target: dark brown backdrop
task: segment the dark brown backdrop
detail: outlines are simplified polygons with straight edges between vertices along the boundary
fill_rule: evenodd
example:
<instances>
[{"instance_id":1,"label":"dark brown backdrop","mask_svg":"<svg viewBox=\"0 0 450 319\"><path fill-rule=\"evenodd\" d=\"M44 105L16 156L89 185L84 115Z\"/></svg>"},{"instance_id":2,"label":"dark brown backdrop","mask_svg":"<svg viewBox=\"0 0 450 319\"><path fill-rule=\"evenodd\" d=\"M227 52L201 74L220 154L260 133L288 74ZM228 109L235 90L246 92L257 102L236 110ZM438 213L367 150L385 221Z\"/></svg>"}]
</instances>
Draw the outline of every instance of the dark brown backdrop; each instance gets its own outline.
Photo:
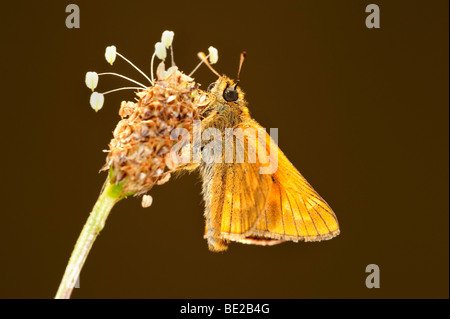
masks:
<instances>
[{"instance_id":1,"label":"dark brown backdrop","mask_svg":"<svg viewBox=\"0 0 450 319\"><path fill-rule=\"evenodd\" d=\"M227 253L209 253L203 236L204 223L198 175L188 175L153 190L154 203L150 209L142 209L138 199L127 199L115 207L82 272L80 289L74 291L75 298L448 298L448 215L448 1L374 1L381 7L381 29L366 29L365 22L367 1L250 1L243 4L236 1L129 2L75 1L81 8L81 29L67 29L65 7L72 2L28 1L2 5L1 38L2 126L2 198L0 244L0 298L53 298L72 248L105 179L98 171L105 159L104 153L117 121L120 101L134 98L131 91L107 96L104 109L96 114L89 106L90 91L84 85L85 71L115 71L141 80L140 75L119 59L112 68L104 59L105 46L115 44L120 52L148 72L153 46L165 29L175 31L175 57L178 65L188 73L197 63L196 53L213 45L219 49L218 71L234 76L237 70L239 54L243 49L249 53L240 79L253 115L264 127L279 127L279 147L331 205L339 218L342 234L334 240L320 243L287 243L269 248L232 244ZM365 266L372 263L379 264L381 271L381 289L365 288ZM120 79L103 77L99 86L102 91L128 84ZM204 66L195 76L205 86L216 79Z\"/></svg>"}]
</instances>

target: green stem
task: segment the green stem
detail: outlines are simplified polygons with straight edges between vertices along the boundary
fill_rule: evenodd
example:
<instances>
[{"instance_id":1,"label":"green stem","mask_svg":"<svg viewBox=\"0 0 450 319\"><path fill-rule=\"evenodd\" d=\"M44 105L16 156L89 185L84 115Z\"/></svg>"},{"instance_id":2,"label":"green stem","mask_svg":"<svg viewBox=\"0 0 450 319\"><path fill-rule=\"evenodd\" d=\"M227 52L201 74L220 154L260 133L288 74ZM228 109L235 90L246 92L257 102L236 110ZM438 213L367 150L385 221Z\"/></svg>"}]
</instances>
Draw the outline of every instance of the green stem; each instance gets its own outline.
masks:
<instances>
[{"instance_id":1,"label":"green stem","mask_svg":"<svg viewBox=\"0 0 450 319\"><path fill-rule=\"evenodd\" d=\"M55 299L69 299L76 282L79 276L81 270L97 236L103 228L110 212L114 205L121 199L122 189L121 185L107 183L104 188L87 220L77 241L71 256L58 290Z\"/></svg>"}]
</instances>

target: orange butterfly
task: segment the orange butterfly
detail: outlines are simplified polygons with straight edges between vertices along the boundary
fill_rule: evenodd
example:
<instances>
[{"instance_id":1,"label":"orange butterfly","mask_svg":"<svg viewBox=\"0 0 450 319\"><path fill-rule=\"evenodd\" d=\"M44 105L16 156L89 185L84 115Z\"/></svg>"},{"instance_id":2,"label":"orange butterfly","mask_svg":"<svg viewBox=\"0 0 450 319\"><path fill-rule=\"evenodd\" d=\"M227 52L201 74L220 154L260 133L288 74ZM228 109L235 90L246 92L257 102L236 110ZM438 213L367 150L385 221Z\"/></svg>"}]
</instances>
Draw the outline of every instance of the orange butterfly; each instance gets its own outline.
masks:
<instances>
[{"instance_id":1,"label":"orange butterfly","mask_svg":"<svg viewBox=\"0 0 450 319\"><path fill-rule=\"evenodd\" d=\"M330 239L338 235L340 231L337 219L331 208L311 186L290 162L266 132L265 137L257 139L255 135L239 134L234 135L236 154L226 160L225 155L221 154L219 161L209 163L204 161L199 165L203 183L206 225L205 234L210 250L215 251L227 250L227 242L232 241L248 244L272 245L287 241L318 241ZM238 85L239 81L235 82L227 77L219 75L218 80L210 85L207 92L203 92L201 107L202 132L210 128L216 128L225 137L227 129L240 129L244 132L249 129L256 131L263 128L250 116L244 94ZM263 162L261 156L251 162L251 153L258 153L262 148L268 160ZM269 174L261 174L261 170L270 166L273 162L278 164L277 170ZM244 152L243 160L237 161L237 145L241 145Z\"/></svg>"}]
</instances>

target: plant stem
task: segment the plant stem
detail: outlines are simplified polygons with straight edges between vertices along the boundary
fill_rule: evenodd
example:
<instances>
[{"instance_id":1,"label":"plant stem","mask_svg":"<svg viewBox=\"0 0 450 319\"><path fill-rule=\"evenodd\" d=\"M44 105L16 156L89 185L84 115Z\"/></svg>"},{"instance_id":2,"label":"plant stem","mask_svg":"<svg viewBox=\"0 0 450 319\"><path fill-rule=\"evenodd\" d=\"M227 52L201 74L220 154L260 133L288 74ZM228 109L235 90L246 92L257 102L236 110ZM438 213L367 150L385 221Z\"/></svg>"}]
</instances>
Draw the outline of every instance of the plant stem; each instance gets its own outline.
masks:
<instances>
[{"instance_id":1,"label":"plant stem","mask_svg":"<svg viewBox=\"0 0 450 319\"><path fill-rule=\"evenodd\" d=\"M93 209L84 226L76 243L63 277L56 295L54 299L69 299L82 268L95 240L102 229L110 212L113 207L121 198L122 190L122 186L117 184L110 184L107 182Z\"/></svg>"}]
</instances>

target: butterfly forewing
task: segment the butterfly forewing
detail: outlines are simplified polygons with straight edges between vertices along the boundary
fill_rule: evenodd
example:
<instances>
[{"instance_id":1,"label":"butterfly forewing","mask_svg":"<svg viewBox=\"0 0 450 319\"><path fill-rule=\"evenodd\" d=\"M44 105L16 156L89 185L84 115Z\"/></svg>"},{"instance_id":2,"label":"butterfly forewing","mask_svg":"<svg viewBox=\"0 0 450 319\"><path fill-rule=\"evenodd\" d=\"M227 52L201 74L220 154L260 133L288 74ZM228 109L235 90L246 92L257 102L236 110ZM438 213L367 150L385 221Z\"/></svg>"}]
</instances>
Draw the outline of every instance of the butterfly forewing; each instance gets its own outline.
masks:
<instances>
[{"instance_id":1,"label":"butterfly forewing","mask_svg":"<svg viewBox=\"0 0 450 319\"><path fill-rule=\"evenodd\" d=\"M275 239L294 240L317 241L329 239L339 234L339 227L336 216L329 206L311 186L289 161L283 153L278 148L278 169L273 175L273 184L267 204L261 218L251 233L255 236L262 236ZM278 147L272 140L270 147Z\"/></svg>"},{"instance_id":2,"label":"butterfly forewing","mask_svg":"<svg viewBox=\"0 0 450 319\"><path fill-rule=\"evenodd\" d=\"M265 207L259 211L261 204L257 208L258 212L255 224L250 227L242 227L242 216L246 212L239 212L239 208L243 204L233 205L231 215L224 211L222 219L221 232L223 238L246 243L266 245L273 243L277 240L308 241L317 241L329 239L339 234L339 228L336 216L329 206L295 168L281 151L273 140L266 133L266 154L271 156L271 163L277 157L278 168L272 175L260 174L259 167L268 166L257 161L256 165L246 164L253 174L246 182L232 189L243 195L238 198L242 200L251 195L244 187L254 182L261 183L260 179L256 177L255 173L271 184L267 199L264 199ZM259 140L255 141L249 139L250 143L259 147L264 147ZM259 127L257 123L252 120L250 126ZM230 216L241 216L241 219L235 218L223 218ZM255 220L254 216L251 220Z\"/></svg>"}]
</instances>

